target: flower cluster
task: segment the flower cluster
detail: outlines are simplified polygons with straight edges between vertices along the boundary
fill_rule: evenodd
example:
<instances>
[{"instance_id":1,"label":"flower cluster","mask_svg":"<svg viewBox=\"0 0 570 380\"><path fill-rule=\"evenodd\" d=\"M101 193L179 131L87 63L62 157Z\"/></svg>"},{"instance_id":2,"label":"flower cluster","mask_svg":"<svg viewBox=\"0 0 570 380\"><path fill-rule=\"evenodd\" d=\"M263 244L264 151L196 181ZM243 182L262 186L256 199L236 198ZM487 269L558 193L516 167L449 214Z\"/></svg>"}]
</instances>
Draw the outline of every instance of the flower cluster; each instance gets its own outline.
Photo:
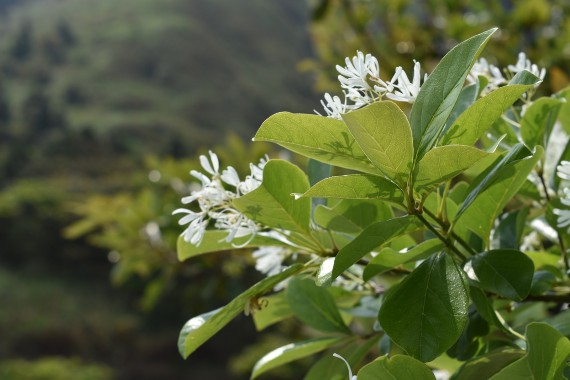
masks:
<instances>
[{"instance_id":1,"label":"flower cluster","mask_svg":"<svg viewBox=\"0 0 570 380\"><path fill-rule=\"evenodd\" d=\"M544 68L540 68L529 60L524 52L519 52L518 59L515 65L508 65L507 68L501 71L498 67L491 64L484 58L480 58L473 66L467 78L469 83L476 83L479 77L484 77L487 81L486 87L481 91L483 95L487 94L503 85L507 84L509 78L511 78L518 73L525 70L530 72L543 81L547 72Z\"/></svg>"},{"instance_id":2,"label":"flower cluster","mask_svg":"<svg viewBox=\"0 0 570 380\"><path fill-rule=\"evenodd\" d=\"M258 225L231 206L231 200L248 193L256 189L262 182L263 167L267 161L267 157L260 160L257 165L250 164L251 174L241 181L236 170L230 166L221 172L217 155L210 151L209 158L201 154L200 159L201 166L209 175L193 170L189 173L201 182L200 188L191 192L189 196L182 198L182 204L198 203L199 211L194 211L183 208L176 209L172 214L185 214L179 221L180 225L189 225L182 234L185 241L197 246L202 242L207 227L211 220L215 221L215 228L229 232L225 241L230 242L236 238L249 236L253 238L259 229ZM235 191L226 190L227 187L233 187Z\"/></svg>"},{"instance_id":3,"label":"flower cluster","mask_svg":"<svg viewBox=\"0 0 570 380\"><path fill-rule=\"evenodd\" d=\"M397 67L391 80L386 82L380 78L380 68L378 60L374 56L357 51L357 56L345 59L345 66L337 65L338 77L344 96L344 100L326 93L321 103L324 108L326 116L337 119L341 119L341 115L379 100L385 97L392 100L404 102L413 103L418 95L422 82L420 62L414 61L413 75L411 80L401 66ZM427 79L426 73L422 81ZM319 111L314 112L320 115Z\"/></svg>"}]
</instances>

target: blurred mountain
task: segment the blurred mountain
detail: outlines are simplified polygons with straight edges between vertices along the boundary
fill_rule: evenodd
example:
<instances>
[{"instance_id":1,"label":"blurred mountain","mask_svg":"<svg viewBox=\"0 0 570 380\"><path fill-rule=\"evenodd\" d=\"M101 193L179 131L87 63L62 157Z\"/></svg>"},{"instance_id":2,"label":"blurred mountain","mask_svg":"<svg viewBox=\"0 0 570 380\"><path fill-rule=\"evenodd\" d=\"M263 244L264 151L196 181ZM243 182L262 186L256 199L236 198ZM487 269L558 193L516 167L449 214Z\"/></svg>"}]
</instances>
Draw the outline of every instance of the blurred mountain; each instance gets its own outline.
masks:
<instances>
[{"instance_id":1,"label":"blurred mountain","mask_svg":"<svg viewBox=\"0 0 570 380\"><path fill-rule=\"evenodd\" d=\"M174 0L26 0L2 0L0 5L0 140L11 149L0 149L0 177L8 178L23 172L29 177L45 171L46 167L34 161L36 156L49 156L52 164L57 166L57 160L93 156L109 169L108 158L118 154L138 157L150 153L180 156L194 152L197 147L219 141L229 130L249 139L265 117L280 110L310 112L317 99L311 92L312 79L297 72L296 63L312 54L307 30L308 12L305 2L249 0L208 0L196 1Z\"/></svg>"}]
</instances>

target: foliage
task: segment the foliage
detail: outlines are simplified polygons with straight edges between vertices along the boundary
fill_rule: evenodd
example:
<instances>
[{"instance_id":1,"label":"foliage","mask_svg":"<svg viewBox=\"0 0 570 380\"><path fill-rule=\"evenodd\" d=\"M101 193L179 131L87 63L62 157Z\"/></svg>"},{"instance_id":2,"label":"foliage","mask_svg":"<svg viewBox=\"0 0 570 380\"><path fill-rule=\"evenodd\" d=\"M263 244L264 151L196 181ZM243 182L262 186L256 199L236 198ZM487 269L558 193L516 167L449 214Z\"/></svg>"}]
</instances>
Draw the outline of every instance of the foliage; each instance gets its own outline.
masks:
<instances>
[{"instance_id":1,"label":"foliage","mask_svg":"<svg viewBox=\"0 0 570 380\"><path fill-rule=\"evenodd\" d=\"M9 360L0 362L0 378L7 380L109 380L113 378L113 373L111 369L103 366L92 364L85 364L78 360L53 357L34 361L24 360L20 359L14 360Z\"/></svg>"},{"instance_id":2,"label":"foliage","mask_svg":"<svg viewBox=\"0 0 570 380\"><path fill-rule=\"evenodd\" d=\"M564 0L535 0L490 2L482 0L462 1L435 0L419 3L408 0L370 0L311 0L312 14L311 33L317 59L304 61L303 67L314 72L318 77L317 87L322 90L336 90L332 80L337 76L333 65L340 63L345 56L352 55L357 50L363 50L376 56L381 56L387 67L406 66L411 59L420 57L425 65L432 68L452 46L470 36L495 26L502 28L493 37L493 42L487 49L495 64L506 65L520 51L525 51L531 59L551 68L549 81L541 87L555 92L570 84L568 73L570 69L569 61L570 23L566 16L570 11L570 4Z\"/></svg>"},{"instance_id":3,"label":"foliage","mask_svg":"<svg viewBox=\"0 0 570 380\"><path fill-rule=\"evenodd\" d=\"M267 353L252 369L252 379L286 363L330 349L346 353L349 368L357 371L363 358L370 359L357 373L358 379L404 378L433 379L435 371L445 371L457 378L469 378L480 371L495 379L526 378L557 379L563 376L570 351L566 313L561 307L570 300L568 273L570 206L569 126L565 117L570 88L547 97L533 99L545 73L523 55L503 72L478 57L496 29L491 29L465 40L449 51L431 73L422 80L418 63L412 80L399 68L391 81L382 81L376 58L360 53L338 70L346 100L326 94L323 103L328 116L282 113L271 116L261 126L253 140L273 142L311 159L308 176L290 161L272 160L251 166L251 175L241 180L230 166L222 171L215 153L199 158L205 173L191 172L203 185L181 201L198 207L177 210L186 229L177 242L181 259L222 249L256 246L256 268L268 276L220 308L191 318L181 330L178 347L184 359L241 312L252 314L258 330L292 317L313 332L311 339L293 342ZM333 374L318 361L305 377L346 376L346 368L336 366ZM349 171L349 175L331 175L331 164ZM402 102L413 103L409 114ZM352 356L364 346L361 355Z\"/></svg>"},{"instance_id":4,"label":"foliage","mask_svg":"<svg viewBox=\"0 0 570 380\"><path fill-rule=\"evenodd\" d=\"M178 230L176 218L170 212L175 209L179 197L189 194L193 185L187 186L182 180L190 168L200 166L196 160L159 159L155 157L146 159L147 171L136 173L128 183L131 189L111 195L96 195L70 204L70 210L78 218L64 229L64 236L71 240L85 236L92 245L105 249L108 253L108 259L113 265L112 280L115 285L123 285L134 279L142 279L140 305L143 310L150 311L163 296L175 290L174 284L188 277L187 265L178 262L176 249ZM220 275L205 278L201 285L207 288L223 288L222 284L224 276L237 276L243 272L241 268L242 262L228 263L219 268L219 259L210 255L192 268L192 279L202 272L204 277L209 270L216 270ZM235 134L230 134L224 144L218 147L221 156L227 159L233 158L245 163L256 159L268 152L268 146L257 144L250 148ZM177 292L199 299L203 290L193 286L189 286L183 290L177 288ZM242 172L246 169L245 165L237 165L236 169ZM197 310L198 302L192 309Z\"/></svg>"}]
</instances>

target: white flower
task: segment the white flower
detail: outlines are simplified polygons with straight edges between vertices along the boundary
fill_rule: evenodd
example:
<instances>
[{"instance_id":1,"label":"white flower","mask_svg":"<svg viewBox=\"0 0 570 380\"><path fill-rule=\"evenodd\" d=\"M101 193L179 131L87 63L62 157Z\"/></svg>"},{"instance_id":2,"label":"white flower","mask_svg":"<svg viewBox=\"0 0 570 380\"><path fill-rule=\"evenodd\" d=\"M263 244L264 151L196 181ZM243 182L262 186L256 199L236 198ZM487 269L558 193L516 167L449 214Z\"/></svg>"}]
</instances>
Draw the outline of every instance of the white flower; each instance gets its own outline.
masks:
<instances>
[{"instance_id":1,"label":"white flower","mask_svg":"<svg viewBox=\"0 0 570 380\"><path fill-rule=\"evenodd\" d=\"M379 64L377 59L370 54L364 55L361 51L357 51L357 55L350 60L347 56L345 60L346 66L344 67L337 65L336 68L339 73L338 79L342 87L348 89L354 89L368 91L372 89L368 81L368 75L377 78L379 77Z\"/></svg>"},{"instance_id":2,"label":"white flower","mask_svg":"<svg viewBox=\"0 0 570 380\"><path fill-rule=\"evenodd\" d=\"M392 81L393 82L395 77L398 83L394 84L394 92L385 94L389 99L411 103L414 102L419 92L421 85L421 72L420 63L414 60L414 74L411 82L402 67L397 67L396 72ZM427 73L424 78L424 83L427 78Z\"/></svg>"},{"instance_id":3,"label":"white flower","mask_svg":"<svg viewBox=\"0 0 570 380\"><path fill-rule=\"evenodd\" d=\"M347 104L346 97L343 103L338 96L332 96L328 93L325 93L324 100L321 100L321 103L325 110L327 116L336 119L341 120L341 115L347 113L349 109L348 110ZM320 115L320 113L315 110L316 113Z\"/></svg>"},{"instance_id":4,"label":"white flower","mask_svg":"<svg viewBox=\"0 0 570 380\"><path fill-rule=\"evenodd\" d=\"M199 155L199 159L202 166L209 174L214 175L219 175L219 161L217 155L211 151L209 151L210 158L210 162L205 155Z\"/></svg>"},{"instance_id":5,"label":"white flower","mask_svg":"<svg viewBox=\"0 0 570 380\"><path fill-rule=\"evenodd\" d=\"M201 186L192 191L190 195L182 198L182 204L188 204L196 202L201 210L197 212L182 208L175 210L172 214L185 214L179 221L179 225L188 225L182 234L185 241L197 246L201 243L211 220L215 221L215 227L227 232L226 242L231 242L236 238L250 236L251 240L261 227L232 207L231 200L248 193L259 187L263 179L263 168L269 157L263 157L257 165L250 164L251 175L246 176L245 181L240 181L239 176L234 168L228 167L220 173L219 161L217 155L210 151L208 159L205 155L200 156L200 162L203 168L211 177L194 170L190 174L201 182ZM224 189L224 183L235 188L235 192ZM250 243L248 239L244 244Z\"/></svg>"},{"instance_id":6,"label":"white flower","mask_svg":"<svg viewBox=\"0 0 570 380\"><path fill-rule=\"evenodd\" d=\"M540 69L537 65L532 63L526 56L525 52L520 52L518 56L517 64L506 66L511 73L515 74L524 70L530 71L533 74L543 80L545 76L546 72L545 68Z\"/></svg>"},{"instance_id":7,"label":"white flower","mask_svg":"<svg viewBox=\"0 0 570 380\"><path fill-rule=\"evenodd\" d=\"M485 94L490 92L496 89L501 85L507 83L501 72L499 68L489 63L484 57L475 62L467 78L470 83L476 83L479 76L485 77L488 81L486 87L481 91Z\"/></svg>"},{"instance_id":8,"label":"white flower","mask_svg":"<svg viewBox=\"0 0 570 380\"><path fill-rule=\"evenodd\" d=\"M283 268L282 264L286 257L291 254L290 250L284 247L276 246L266 246L260 248L253 252L252 256L256 261L255 268L260 272L270 276L277 274L281 272Z\"/></svg>"},{"instance_id":9,"label":"white flower","mask_svg":"<svg viewBox=\"0 0 570 380\"><path fill-rule=\"evenodd\" d=\"M570 161L565 161L565 160L560 162L560 165L557 166L557 176L565 180L570 180Z\"/></svg>"},{"instance_id":10,"label":"white flower","mask_svg":"<svg viewBox=\"0 0 570 380\"><path fill-rule=\"evenodd\" d=\"M184 241L188 242L196 246L199 246L203 238L208 224L208 220L205 220L206 214L205 212L196 213L190 210L180 208L174 211L173 214L180 214L182 213L187 214L179 220L179 225L189 224L187 228L182 233Z\"/></svg>"},{"instance_id":11,"label":"white flower","mask_svg":"<svg viewBox=\"0 0 570 380\"><path fill-rule=\"evenodd\" d=\"M520 247L520 250L524 252L529 251L538 251L541 246L541 240L540 236L537 231L532 231L527 235L523 237Z\"/></svg>"},{"instance_id":12,"label":"white flower","mask_svg":"<svg viewBox=\"0 0 570 380\"><path fill-rule=\"evenodd\" d=\"M357 375L352 376L352 371L350 366L349 364L343 357L336 353L333 353L333 356L342 360L346 365L348 369L349 375L349 380L357 380Z\"/></svg>"}]
</instances>

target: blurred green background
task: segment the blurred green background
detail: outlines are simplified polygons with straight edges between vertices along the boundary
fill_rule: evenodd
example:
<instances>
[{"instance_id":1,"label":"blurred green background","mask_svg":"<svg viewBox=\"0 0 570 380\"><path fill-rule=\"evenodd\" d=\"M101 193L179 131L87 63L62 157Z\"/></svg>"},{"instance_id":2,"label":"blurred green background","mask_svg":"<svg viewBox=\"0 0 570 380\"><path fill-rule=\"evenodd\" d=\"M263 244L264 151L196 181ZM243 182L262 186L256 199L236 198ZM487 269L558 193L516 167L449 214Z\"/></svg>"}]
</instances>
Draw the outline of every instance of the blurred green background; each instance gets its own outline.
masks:
<instances>
[{"instance_id":1,"label":"blurred green background","mask_svg":"<svg viewBox=\"0 0 570 380\"><path fill-rule=\"evenodd\" d=\"M323 91L337 92L335 66L359 49L376 55L386 78L398 64L409 70L415 58L429 71L456 42L496 25L501 28L483 54L496 64L514 64L518 51L526 51L534 62L550 68L542 91L547 93L568 86L570 63L570 4L564 0L479 1L283 0L195 0L0 0L0 379L248 379L250 366L265 352L306 333L293 321L257 336L249 317L240 317L185 362L176 351L177 331L190 316L217 308L260 278L248 253L241 252L219 253L180 264L176 259L175 242L180 230L170 212L180 206L179 199L190 191L188 170L197 168L197 155L213 148L225 164L246 172L248 163L267 153L277 155L275 148L261 144L248 145L251 137L264 118L279 110L312 113ZM300 362L272 376L286 379L301 378L309 363Z\"/></svg>"}]
</instances>

